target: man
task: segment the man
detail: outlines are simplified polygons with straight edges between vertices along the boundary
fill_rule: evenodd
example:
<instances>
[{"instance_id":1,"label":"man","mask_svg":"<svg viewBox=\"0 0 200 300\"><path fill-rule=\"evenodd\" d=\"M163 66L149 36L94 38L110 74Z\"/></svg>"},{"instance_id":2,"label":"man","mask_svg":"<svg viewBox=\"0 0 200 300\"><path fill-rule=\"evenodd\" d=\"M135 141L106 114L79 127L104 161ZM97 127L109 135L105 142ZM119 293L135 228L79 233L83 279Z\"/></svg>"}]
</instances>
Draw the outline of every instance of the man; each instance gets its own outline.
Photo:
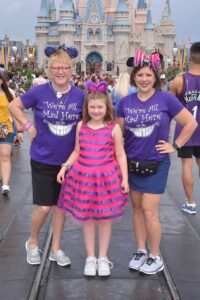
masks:
<instances>
[{"instance_id":1,"label":"man","mask_svg":"<svg viewBox=\"0 0 200 300\"><path fill-rule=\"evenodd\" d=\"M176 77L172 82L170 87L170 91L180 100L191 113L196 120L198 124L197 128L188 142L184 146L179 149L177 149L178 153L178 157L180 157L182 162L182 179L183 185L187 199L186 202L181 206L182 210L190 214L195 215L196 213L196 206L195 202L193 198L193 186L194 184L192 172L192 159L193 155L196 159L196 162L199 169L199 176L200 174L200 42L196 42L191 46L190 53L190 64L189 71L180 76ZM179 133L181 129L177 123L175 130L174 140L176 137Z\"/></svg>"}]
</instances>

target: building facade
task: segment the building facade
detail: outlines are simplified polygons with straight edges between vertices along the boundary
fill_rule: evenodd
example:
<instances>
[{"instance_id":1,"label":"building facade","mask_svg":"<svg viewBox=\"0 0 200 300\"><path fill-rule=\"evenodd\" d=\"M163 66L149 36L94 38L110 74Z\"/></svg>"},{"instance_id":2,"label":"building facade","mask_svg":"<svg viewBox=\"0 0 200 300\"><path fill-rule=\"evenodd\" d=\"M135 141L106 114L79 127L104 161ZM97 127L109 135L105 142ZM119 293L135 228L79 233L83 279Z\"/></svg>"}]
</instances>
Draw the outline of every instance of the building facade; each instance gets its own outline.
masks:
<instances>
[{"instance_id":1,"label":"building facade","mask_svg":"<svg viewBox=\"0 0 200 300\"><path fill-rule=\"evenodd\" d=\"M37 50L37 59L38 67L41 68L45 66L46 60L44 54L44 49L47 44L60 44L75 45L79 52L76 65L77 72L83 71L87 73L96 72L109 72L114 73L126 70L126 61L129 56L134 56L135 50L140 49L148 54L158 48L164 56L164 60L172 58L172 50L174 46L175 30L174 22L171 19L170 4L170 0L166 0L165 7L163 7L161 22L157 25L152 21L151 0L60 0L60 8L56 10L56 4L54 0L41 0L41 4L37 19L37 23L35 27Z\"/></svg>"}]
</instances>

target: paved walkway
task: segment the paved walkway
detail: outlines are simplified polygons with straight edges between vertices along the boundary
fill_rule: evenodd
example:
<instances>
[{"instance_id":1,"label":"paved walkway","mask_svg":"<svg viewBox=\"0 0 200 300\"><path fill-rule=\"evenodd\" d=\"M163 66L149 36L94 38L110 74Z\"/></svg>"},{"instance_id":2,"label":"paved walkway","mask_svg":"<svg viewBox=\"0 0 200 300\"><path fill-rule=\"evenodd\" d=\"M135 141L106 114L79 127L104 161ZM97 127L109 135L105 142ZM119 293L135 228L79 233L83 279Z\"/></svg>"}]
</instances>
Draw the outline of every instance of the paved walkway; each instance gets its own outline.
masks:
<instances>
[{"instance_id":1,"label":"paved walkway","mask_svg":"<svg viewBox=\"0 0 200 300\"><path fill-rule=\"evenodd\" d=\"M62 248L66 250L72 261L71 267L62 268L53 263L47 262L45 274L49 274L47 278L43 275L43 284L38 299L47 300L61 299L74 300L158 300L167 300L172 299L166 287L162 273L150 276L127 270L128 263L136 246L132 231L131 216L131 205L126 210L124 218L121 223L114 224L109 256L114 265L110 278L102 279L97 277L88 279L83 276L83 271L86 255L80 226L73 224L70 220L66 221L62 244ZM28 151L29 143L27 139L20 149L15 148L13 152L13 171L11 183L12 190L8 200L0 196L0 235L3 240L0 244L0 300L27 300L37 268L26 263L24 245L29 233L32 208L31 180ZM181 300L200 300L200 261L199 257L200 249L200 212L195 216L187 215L180 211L179 207L184 199L184 195L180 179L180 162L173 154L171 169L166 192L163 197L160 212L163 231L161 246L162 253ZM200 211L200 201L199 196L200 185L198 181L197 168L195 168L195 198ZM43 248L48 229L47 223L42 231L39 247Z\"/></svg>"}]
</instances>

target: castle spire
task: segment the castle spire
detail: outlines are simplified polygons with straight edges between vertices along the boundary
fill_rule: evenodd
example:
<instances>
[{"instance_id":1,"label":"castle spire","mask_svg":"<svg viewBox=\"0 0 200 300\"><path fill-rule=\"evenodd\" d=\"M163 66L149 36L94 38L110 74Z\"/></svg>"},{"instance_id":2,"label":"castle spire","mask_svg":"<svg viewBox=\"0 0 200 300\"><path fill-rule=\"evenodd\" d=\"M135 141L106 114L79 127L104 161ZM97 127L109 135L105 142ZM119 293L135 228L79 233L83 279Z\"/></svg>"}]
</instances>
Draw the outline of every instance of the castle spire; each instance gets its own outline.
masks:
<instances>
[{"instance_id":1,"label":"castle spire","mask_svg":"<svg viewBox=\"0 0 200 300\"><path fill-rule=\"evenodd\" d=\"M166 0L166 8L165 9L167 10L169 18L170 16L171 18L171 9L170 0Z\"/></svg>"},{"instance_id":2,"label":"castle spire","mask_svg":"<svg viewBox=\"0 0 200 300\"><path fill-rule=\"evenodd\" d=\"M153 26L151 11L150 6L147 13L147 19L146 23L144 27L144 29L152 29L153 31L154 27L154 24Z\"/></svg>"},{"instance_id":3,"label":"castle spire","mask_svg":"<svg viewBox=\"0 0 200 300\"><path fill-rule=\"evenodd\" d=\"M38 12L38 17L49 17L49 5L48 0L41 0L41 4L39 14Z\"/></svg>"}]
</instances>

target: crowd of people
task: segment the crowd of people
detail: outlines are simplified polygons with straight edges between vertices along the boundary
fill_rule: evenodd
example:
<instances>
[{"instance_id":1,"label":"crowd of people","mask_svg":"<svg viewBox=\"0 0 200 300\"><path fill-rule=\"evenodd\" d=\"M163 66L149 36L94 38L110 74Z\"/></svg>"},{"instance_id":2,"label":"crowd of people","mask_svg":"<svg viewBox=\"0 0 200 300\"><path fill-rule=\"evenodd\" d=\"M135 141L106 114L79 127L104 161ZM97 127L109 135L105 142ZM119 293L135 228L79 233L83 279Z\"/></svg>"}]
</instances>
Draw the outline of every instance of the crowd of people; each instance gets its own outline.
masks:
<instances>
[{"instance_id":1,"label":"crowd of people","mask_svg":"<svg viewBox=\"0 0 200 300\"><path fill-rule=\"evenodd\" d=\"M59 46L49 45L44 49L48 62L46 74L39 72L32 82L31 88L27 91L15 91L11 84L14 80L5 73L0 75L0 129L2 133L0 137L0 168L2 184L2 194L8 194L10 190L9 181L11 174L11 151L15 134L19 142L23 142L23 132L28 131L31 144L30 148L33 202L36 206L32 214L31 233L25 244L28 263L32 265L41 264L41 252L38 246L40 232L51 210L52 212L53 238L49 259L61 266L71 265L70 259L61 248L61 238L66 215L82 224L86 253L86 260L83 272L85 276L109 276L113 263L107 258L112 229L112 222L121 220L128 201L128 194L132 205L133 228L136 238L137 246L128 268L147 274L155 274L163 270L164 266L159 249L161 237L161 228L158 212L162 195L165 191L170 164L170 153L177 152L182 161L182 178L187 200L181 208L186 212L196 215L196 206L193 197L192 156L196 157L197 164L200 170L200 134L199 130L200 110L200 42L192 44L190 56L190 71L174 79L169 86L166 81L166 73L161 69L162 55L157 52L147 55L137 50L134 57L127 58L128 72L123 72L117 77L106 74L91 74L86 76L74 74L75 59L79 53L74 46ZM169 142L170 123L174 118L176 125L173 143ZM27 119L24 109L33 109L33 122ZM99 243L97 256L95 248L96 226L98 229Z\"/></svg>"}]
</instances>

